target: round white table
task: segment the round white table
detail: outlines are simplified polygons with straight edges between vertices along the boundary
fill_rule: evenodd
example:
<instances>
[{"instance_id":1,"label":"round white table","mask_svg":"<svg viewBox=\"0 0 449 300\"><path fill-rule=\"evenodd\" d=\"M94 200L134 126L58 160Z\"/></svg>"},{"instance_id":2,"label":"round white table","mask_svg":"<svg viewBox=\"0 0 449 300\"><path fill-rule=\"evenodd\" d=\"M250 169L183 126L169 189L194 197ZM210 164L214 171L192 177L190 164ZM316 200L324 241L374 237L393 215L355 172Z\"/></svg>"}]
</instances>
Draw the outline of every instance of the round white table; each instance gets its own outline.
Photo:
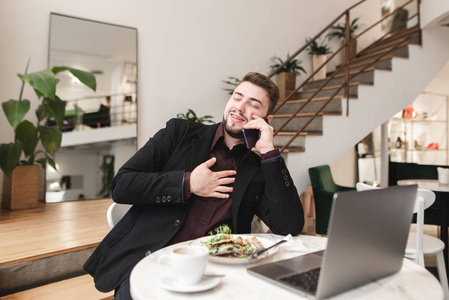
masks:
<instances>
[{"instance_id":1,"label":"round white table","mask_svg":"<svg viewBox=\"0 0 449 300\"><path fill-rule=\"evenodd\" d=\"M400 180L396 183L399 185L410 185L417 184L419 188L427 189L436 192L440 192L444 193L444 198L440 203L440 236L441 240L445 243L445 249L443 250L445 259L446 269L449 276L448 263L448 221L446 217L449 213L448 211L449 207L448 203L449 199L449 185L440 184L438 180L422 179L406 179L404 180Z\"/></svg>"},{"instance_id":2,"label":"round white table","mask_svg":"<svg viewBox=\"0 0 449 300\"><path fill-rule=\"evenodd\" d=\"M192 242L185 242L164 248L142 259L134 268L130 276L130 284L131 294L134 300L157 299L212 299L216 300L225 299L256 299L260 300L287 299L306 299L300 295L256 277L246 271L247 267L293 257L310 252L321 250L325 248L327 239L323 237L308 236L304 235L293 238L293 244L296 239L300 239L306 248L295 252L285 244L281 246L278 252L274 255L251 265L228 265L209 262L205 273L225 274L226 276L220 279L220 283L213 288L202 292L188 293L173 292L160 287L158 280L164 269L158 265L158 260L161 255L169 253L170 249L181 244L188 244ZM436 278L424 268L404 258L404 263L400 272L377 281L335 296L331 299L443 299L443 292L441 286ZM270 234L253 234L274 241L282 240L281 236Z\"/></svg>"}]
</instances>

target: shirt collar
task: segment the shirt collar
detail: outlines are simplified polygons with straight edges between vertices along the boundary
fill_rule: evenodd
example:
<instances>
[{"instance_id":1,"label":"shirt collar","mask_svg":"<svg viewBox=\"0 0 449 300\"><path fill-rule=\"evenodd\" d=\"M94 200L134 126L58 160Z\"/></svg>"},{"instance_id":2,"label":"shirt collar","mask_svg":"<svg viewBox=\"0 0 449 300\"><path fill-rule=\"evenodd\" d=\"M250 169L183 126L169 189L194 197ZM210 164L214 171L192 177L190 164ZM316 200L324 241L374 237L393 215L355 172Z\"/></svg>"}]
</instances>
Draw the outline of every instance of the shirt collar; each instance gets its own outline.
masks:
<instances>
[{"instance_id":1,"label":"shirt collar","mask_svg":"<svg viewBox=\"0 0 449 300\"><path fill-rule=\"evenodd\" d=\"M223 144L224 142L224 124L222 121L217 128L215 135L212 142L210 150L212 150L216 145L218 141L222 138L223 138ZM245 150L246 148L246 147L243 142L242 143L237 145L241 145L245 146ZM236 144L234 147L237 146Z\"/></svg>"}]
</instances>

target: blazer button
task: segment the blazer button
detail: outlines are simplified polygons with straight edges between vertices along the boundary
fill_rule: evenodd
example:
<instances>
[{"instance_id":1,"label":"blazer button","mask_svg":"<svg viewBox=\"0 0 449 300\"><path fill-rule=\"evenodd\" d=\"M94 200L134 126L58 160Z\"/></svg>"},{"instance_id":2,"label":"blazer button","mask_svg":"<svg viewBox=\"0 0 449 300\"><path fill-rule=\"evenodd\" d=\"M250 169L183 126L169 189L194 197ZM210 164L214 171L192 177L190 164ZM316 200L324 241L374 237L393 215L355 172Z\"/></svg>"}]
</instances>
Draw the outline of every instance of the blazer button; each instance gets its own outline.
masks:
<instances>
[{"instance_id":1,"label":"blazer button","mask_svg":"<svg viewBox=\"0 0 449 300\"><path fill-rule=\"evenodd\" d=\"M181 221L178 219L176 220L175 221L175 226L178 227L181 225Z\"/></svg>"},{"instance_id":2,"label":"blazer button","mask_svg":"<svg viewBox=\"0 0 449 300\"><path fill-rule=\"evenodd\" d=\"M172 199L171 196L167 196L167 202L171 202Z\"/></svg>"},{"instance_id":3,"label":"blazer button","mask_svg":"<svg viewBox=\"0 0 449 300\"><path fill-rule=\"evenodd\" d=\"M147 252L146 250L145 256L149 256L151 253L151 252L149 249Z\"/></svg>"},{"instance_id":4,"label":"blazer button","mask_svg":"<svg viewBox=\"0 0 449 300\"><path fill-rule=\"evenodd\" d=\"M166 201L166 197L164 195L162 198L162 202L165 203Z\"/></svg>"},{"instance_id":5,"label":"blazer button","mask_svg":"<svg viewBox=\"0 0 449 300\"><path fill-rule=\"evenodd\" d=\"M259 201L260 197L258 196L256 196L255 199L257 201Z\"/></svg>"},{"instance_id":6,"label":"blazer button","mask_svg":"<svg viewBox=\"0 0 449 300\"><path fill-rule=\"evenodd\" d=\"M161 201L160 197L156 197L156 203L160 203Z\"/></svg>"},{"instance_id":7,"label":"blazer button","mask_svg":"<svg viewBox=\"0 0 449 300\"><path fill-rule=\"evenodd\" d=\"M284 180L288 180L289 179L288 175L284 175L283 179L284 177Z\"/></svg>"},{"instance_id":8,"label":"blazer button","mask_svg":"<svg viewBox=\"0 0 449 300\"><path fill-rule=\"evenodd\" d=\"M289 181L285 181L285 186L289 187L288 186L290 185L290 182Z\"/></svg>"},{"instance_id":9,"label":"blazer button","mask_svg":"<svg viewBox=\"0 0 449 300\"><path fill-rule=\"evenodd\" d=\"M287 170L286 169L282 169L281 173L284 175L287 174Z\"/></svg>"}]
</instances>

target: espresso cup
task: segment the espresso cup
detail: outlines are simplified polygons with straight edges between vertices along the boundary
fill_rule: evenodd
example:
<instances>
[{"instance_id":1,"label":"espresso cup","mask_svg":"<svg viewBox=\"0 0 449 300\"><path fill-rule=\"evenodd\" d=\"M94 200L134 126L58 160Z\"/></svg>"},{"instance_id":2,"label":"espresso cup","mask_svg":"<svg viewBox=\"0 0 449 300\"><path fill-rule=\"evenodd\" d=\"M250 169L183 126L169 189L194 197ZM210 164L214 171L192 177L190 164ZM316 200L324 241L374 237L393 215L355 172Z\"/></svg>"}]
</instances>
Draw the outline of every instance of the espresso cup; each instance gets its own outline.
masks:
<instances>
[{"instance_id":1,"label":"espresso cup","mask_svg":"<svg viewBox=\"0 0 449 300\"><path fill-rule=\"evenodd\" d=\"M191 285L199 283L204 273L205 268L207 264L209 252L208 248L204 246L198 246L192 245L188 246L183 246L172 249L169 254L162 255L159 259L159 265L169 265L171 276L180 283L183 284Z\"/></svg>"}]
</instances>

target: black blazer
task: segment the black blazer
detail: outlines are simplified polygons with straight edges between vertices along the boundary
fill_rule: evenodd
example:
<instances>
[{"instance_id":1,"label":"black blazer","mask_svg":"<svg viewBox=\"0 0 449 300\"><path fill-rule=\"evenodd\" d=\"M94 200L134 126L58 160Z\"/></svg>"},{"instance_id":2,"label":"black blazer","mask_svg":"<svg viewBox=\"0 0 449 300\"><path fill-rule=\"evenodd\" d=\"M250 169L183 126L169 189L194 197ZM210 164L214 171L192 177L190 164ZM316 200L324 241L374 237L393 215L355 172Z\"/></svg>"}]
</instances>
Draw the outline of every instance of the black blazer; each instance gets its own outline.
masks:
<instances>
[{"instance_id":1,"label":"black blazer","mask_svg":"<svg viewBox=\"0 0 449 300\"><path fill-rule=\"evenodd\" d=\"M133 267L145 256L164 247L180 228L191 206L190 202L183 197L183 186L184 174L209 159L211 144L218 125L205 125L178 119L173 119L167 122L166 128L159 131L119 170L112 185L112 195L115 202L133 204L131 209L103 240L85 264L84 269L93 276L98 290L106 292L116 288L130 273ZM298 234L302 229L304 222L302 205L283 159L279 157L261 162L260 157L252 152L238 167L232 199L232 233L250 233L253 216L257 214L274 233L285 235L289 233L293 235Z\"/></svg>"}]
</instances>

